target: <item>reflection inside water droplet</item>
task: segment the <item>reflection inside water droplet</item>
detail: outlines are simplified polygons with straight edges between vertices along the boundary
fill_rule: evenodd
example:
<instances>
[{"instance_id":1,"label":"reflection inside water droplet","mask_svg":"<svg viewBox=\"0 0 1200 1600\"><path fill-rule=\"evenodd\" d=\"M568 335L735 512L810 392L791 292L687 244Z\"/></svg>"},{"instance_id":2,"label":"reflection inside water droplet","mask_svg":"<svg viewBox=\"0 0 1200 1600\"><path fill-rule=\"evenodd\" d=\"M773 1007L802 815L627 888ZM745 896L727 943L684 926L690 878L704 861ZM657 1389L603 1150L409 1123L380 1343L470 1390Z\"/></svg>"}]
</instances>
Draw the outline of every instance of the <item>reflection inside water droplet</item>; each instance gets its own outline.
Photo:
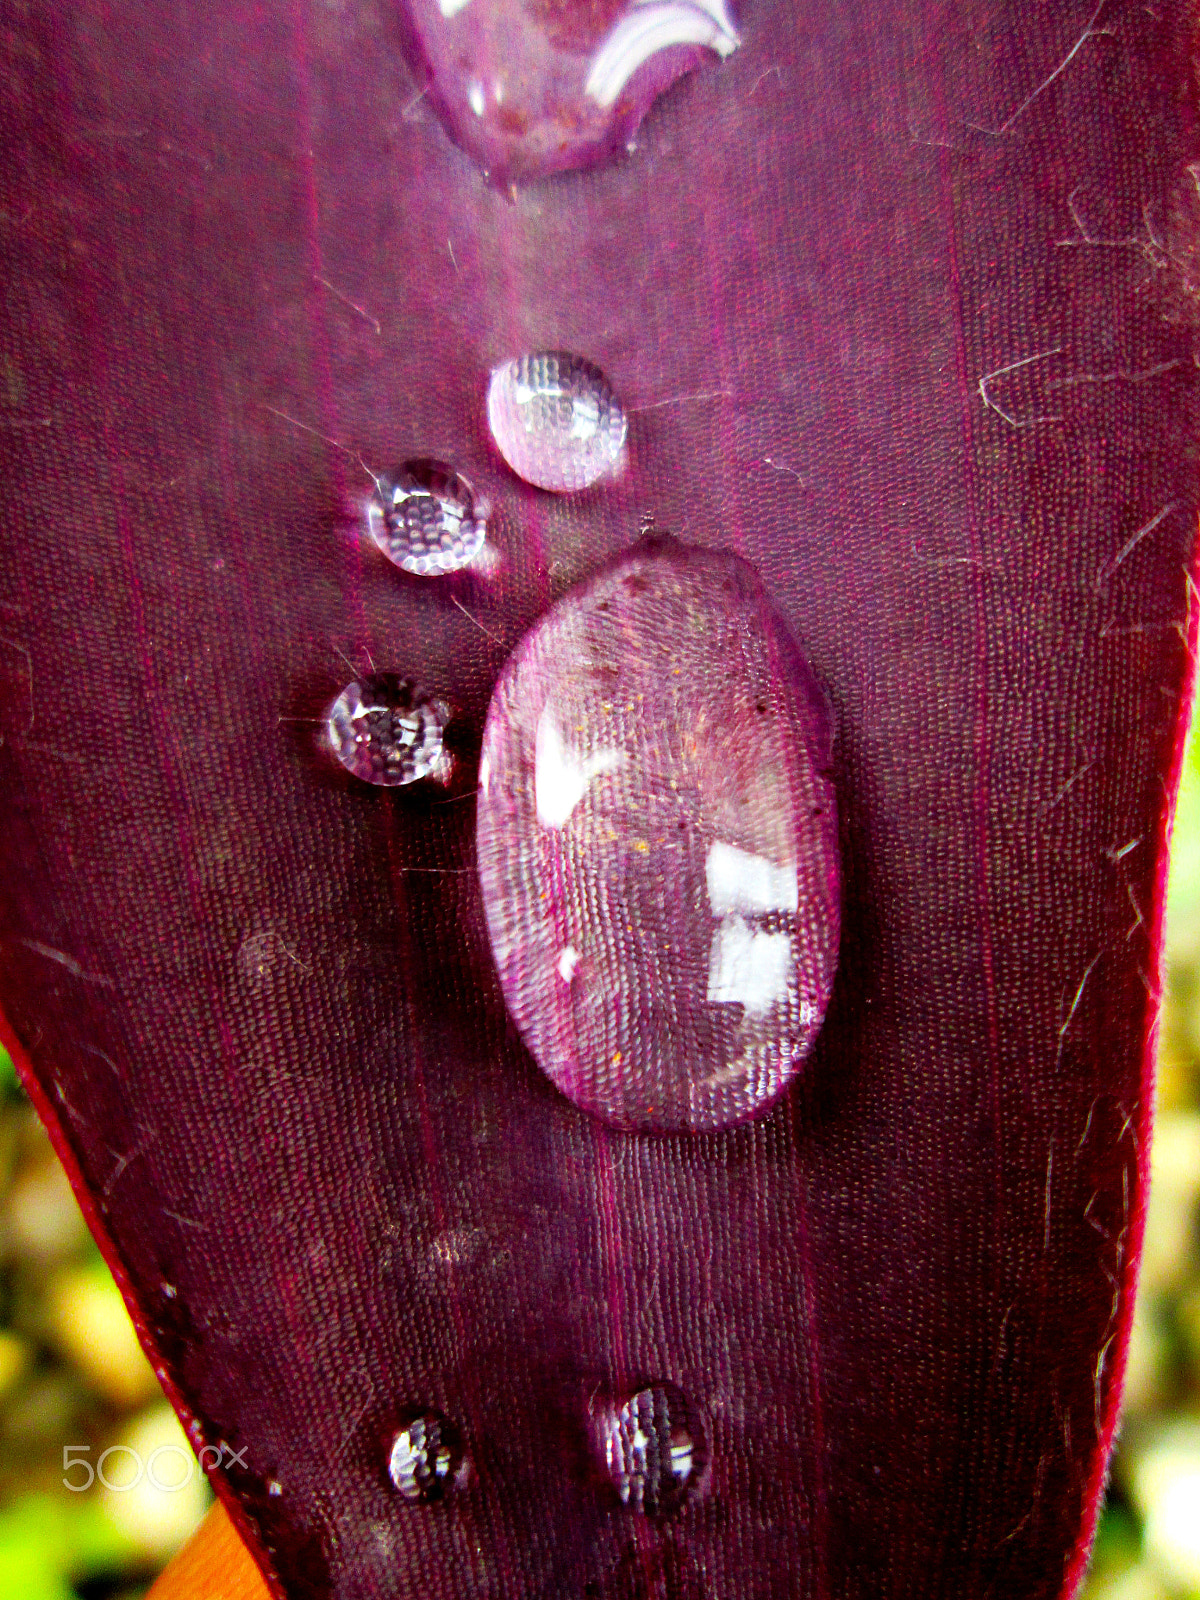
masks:
<instances>
[{"instance_id":1,"label":"reflection inside water droplet","mask_svg":"<svg viewBox=\"0 0 1200 1600\"><path fill-rule=\"evenodd\" d=\"M429 1409L407 1415L393 1438L388 1461L388 1474L395 1488L409 1501L429 1503L441 1500L450 1493L467 1485L470 1471L460 1430L452 1421L439 1411Z\"/></svg>"},{"instance_id":2,"label":"reflection inside water droplet","mask_svg":"<svg viewBox=\"0 0 1200 1600\"><path fill-rule=\"evenodd\" d=\"M678 1388L665 1382L641 1389L618 1408L599 1412L601 1442L606 1469L621 1502L651 1517L666 1515L679 1506L700 1477L706 1463L704 1440L694 1411Z\"/></svg>"},{"instance_id":3,"label":"reflection inside water droplet","mask_svg":"<svg viewBox=\"0 0 1200 1600\"><path fill-rule=\"evenodd\" d=\"M412 459L391 474L380 474L367 506L368 527L376 544L390 560L407 572L427 576L451 573L477 562L484 547L489 509L487 502L477 495L468 481L443 462L431 459Z\"/></svg>"},{"instance_id":4,"label":"reflection inside water droplet","mask_svg":"<svg viewBox=\"0 0 1200 1600\"><path fill-rule=\"evenodd\" d=\"M686 46L707 47L723 58L732 52L740 42L723 0L637 0L617 21L591 60L584 94L602 108L613 107L641 67L660 52Z\"/></svg>"},{"instance_id":5,"label":"reflection inside water droplet","mask_svg":"<svg viewBox=\"0 0 1200 1600\"><path fill-rule=\"evenodd\" d=\"M439 113L449 133L498 184L591 165L612 158L628 146L651 104L678 78L698 65L708 51L723 59L739 47L739 34L725 0L546 0L403 0L419 76L428 82L428 103Z\"/></svg>"},{"instance_id":6,"label":"reflection inside water droplet","mask_svg":"<svg viewBox=\"0 0 1200 1600\"><path fill-rule=\"evenodd\" d=\"M392 673L375 673L351 682L340 693L327 713L326 728L330 746L342 765L355 776L367 782L387 786L405 785L427 777L443 783L450 779L452 761L442 742L450 711L444 702L424 694L409 680Z\"/></svg>"},{"instance_id":7,"label":"reflection inside water droplet","mask_svg":"<svg viewBox=\"0 0 1200 1600\"><path fill-rule=\"evenodd\" d=\"M574 1103L622 1127L720 1128L743 1120L767 1106L800 1070L821 1026L833 979L839 933L839 862L831 761L832 722L822 693L748 564L734 557L655 539L568 594L515 650L496 687L484 732L477 817L478 863L490 938L507 1006L539 1065Z\"/></svg>"},{"instance_id":8,"label":"reflection inside water droplet","mask_svg":"<svg viewBox=\"0 0 1200 1600\"><path fill-rule=\"evenodd\" d=\"M487 417L495 444L511 469L527 482L555 492L580 491L622 467L628 419L603 372L591 362L563 352L542 352L509 360L492 371L487 394Z\"/></svg>"}]
</instances>

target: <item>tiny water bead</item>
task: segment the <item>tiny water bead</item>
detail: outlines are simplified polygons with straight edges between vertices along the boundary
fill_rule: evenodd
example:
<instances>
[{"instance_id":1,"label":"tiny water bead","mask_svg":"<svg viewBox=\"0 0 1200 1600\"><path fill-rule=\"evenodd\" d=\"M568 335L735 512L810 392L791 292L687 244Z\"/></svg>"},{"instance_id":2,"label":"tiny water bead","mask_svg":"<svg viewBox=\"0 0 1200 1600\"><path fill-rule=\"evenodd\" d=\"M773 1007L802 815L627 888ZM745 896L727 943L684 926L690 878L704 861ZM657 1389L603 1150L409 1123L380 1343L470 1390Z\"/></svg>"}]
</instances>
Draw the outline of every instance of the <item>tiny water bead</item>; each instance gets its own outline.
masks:
<instances>
[{"instance_id":1,"label":"tiny water bead","mask_svg":"<svg viewBox=\"0 0 1200 1600\"><path fill-rule=\"evenodd\" d=\"M677 1508L698 1481L706 1464L704 1440L693 1408L679 1389L672 1384L662 1383L639 1390L618 1408L600 1412L600 1431L605 1467L622 1503L653 1518L666 1515Z\"/></svg>"},{"instance_id":2,"label":"tiny water bead","mask_svg":"<svg viewBox=\"0 0 1200 1600\"><path fill-rule=\"evenodd\" d=\"M442 741L450 710L445 703L422 692L410 680L389 672L367 674L347 685L330 706L325 727L332 750L343 766L356 777L377 785L400 786L428 778L444 783L450 778L452 763Z\"/></svg>"},{"instance_id":3,"label":"tiny water bead","mask_svg":"<svg viewBox=\"0 0 1200 1600\"><path fill-rule=\"evenodd\" d=\"M477 495L468 481L444 462L422 458L406 462L392 474L380 474L367 505L368 527L376 544L388 559L407 572L423 576L440 575L456 571L475 563L483 551L490 508L484 499Z\"/></svg>"},{"instance_id":4,"label":"tiny water bead","mask_svg":"<svg viewBox=\"0 0 1200 1600\"><path fill-rule=\"evenodd\" d=\"M433 1503L466 1486L469 1480L470 1468L461 1433L456 1424L439 1411L429 1409L407 1415L393 1438L388 1461L388 1474L395 1488L409 1501Z\"/></svg>"},{"instance_id":5,"label":"tiny water bead","mask_svg":"<svg viewBox=\"0 0 1200 1600\"><path fill-rule=\"evenodd\" d=\"M567 5L560 0L402 0L414 64L429 100L449 134L497 184L591 166L622 153L654 101L680 77L700 64L708 51L723 59L740 45L738 30L724 0L594 0Z\"/></svg>"},{"instance_id":6,"label":"tiny water bead","mask_svg":"<svg viewBox=\"0 0 1200 1600\"><path fill-rule=\"evenodd\" d=\"M821 1026L833 981L839 936L840 868L831 766L832 722L826 700L750 565L737 557L655 537L566 595L516 649L497 683L484 730L477 815L478 868L491 945L507 1007L539 1066L575 1104L623 1128L716 1129L742 1122L770 1104L801 1069Z\"/></svg>"},{"instance_id":7,"label":"tiny water bead","mask_svg":"<svg viewBox=\"0 0 1200 1600\"><path fill-rule=\"evenodd\" d=\"M627 418L603 372L590 361L565 352L540 352L508 360L492 371L487 394L487 415L491 434L501 455L516 474L533 485L556 492L580 491L619 471L624 461Z\"/></svg>"}]
</instances>

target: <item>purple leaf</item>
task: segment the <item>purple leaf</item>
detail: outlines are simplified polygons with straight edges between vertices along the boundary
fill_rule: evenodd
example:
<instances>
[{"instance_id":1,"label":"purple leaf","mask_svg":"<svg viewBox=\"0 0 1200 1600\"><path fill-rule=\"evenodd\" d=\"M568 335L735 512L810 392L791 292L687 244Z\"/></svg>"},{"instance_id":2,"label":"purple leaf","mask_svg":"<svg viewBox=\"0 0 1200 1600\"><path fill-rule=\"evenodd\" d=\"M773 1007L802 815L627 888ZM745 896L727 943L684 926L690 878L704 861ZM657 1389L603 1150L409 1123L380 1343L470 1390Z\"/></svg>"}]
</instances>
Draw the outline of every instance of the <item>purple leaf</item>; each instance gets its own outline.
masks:
<instances>
[{"instance_id":1,"label":"purple leaf","mask_svg":"<svg viewBox=\"0 0 1200 1600\"><path fill-rule=\"evenodd\" d=\"M4 253L0 999L26 1071L169 1387L261 1561L288 1596L688 1597L1066 1594L1082 1567L1113 1430L1143 1216L1165 844L1193 646L1200 194L1190 18L1181 4L745 5L738 51L689 74L655 104L629 157L500 195L424 106L398 13L385 3L194 7L29 1L5 20L0 246ZM840 963L827 1020L800 1081L752 1125L710 1134L621 1134L577 1110L536 1068L504 1011L474 871L474 767L491 689L510 650L565 588L632 543L643 520L749 559L835 706L844 896ZM483 416L488 372L513 355L572 350L601 366L630 416L628 472L577 497L551 497L516 481L490 449ZM369 656L452 708L457 788L358 786L319 750L315 718ZM386 561L360 522L373 473L432 456L490 499L497 571L410 579ZM687 1413L703 1481L661 1518L624 1505L594 1453L597 1418L641 1418ZM387 1463L401 1420L444 1416L471 1460L461 1487L434 1504L396 1491Z\"/></svg>"}]
</instances>

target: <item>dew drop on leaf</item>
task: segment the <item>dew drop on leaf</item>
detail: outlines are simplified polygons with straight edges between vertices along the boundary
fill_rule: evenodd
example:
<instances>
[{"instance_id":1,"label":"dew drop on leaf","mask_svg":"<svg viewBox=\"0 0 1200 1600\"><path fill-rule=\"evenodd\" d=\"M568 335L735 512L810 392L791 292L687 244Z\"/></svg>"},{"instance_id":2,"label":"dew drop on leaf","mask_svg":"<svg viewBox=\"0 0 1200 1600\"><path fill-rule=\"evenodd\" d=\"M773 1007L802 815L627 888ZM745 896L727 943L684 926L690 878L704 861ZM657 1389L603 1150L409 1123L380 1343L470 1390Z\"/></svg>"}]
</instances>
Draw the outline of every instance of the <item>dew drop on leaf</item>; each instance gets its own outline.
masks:
<instances>
[{"instance_id":1,"label":"dew drop on leaf","mask_svg":"<svg viewBox=\"0 0 1200 1600\"><path fill-rule=\"evenodd\" d=\"M392 672L367 674L345 686L327 712L326 731L332 751L344 767L356 777L370 783L387 786L405 785L428 777L443 783L449 780L452 761L442 742L449 711L445 703L420 691L412 681Z\"/></svg>"},{"instance_id":2,"label":"dew drop on leaf","mask_svg":"<svg viewBox=\"0 0 1200 1600\"><path fill-rule=\"evenodd\" d=\"M367 521L373 540L387 557L404 571L423 576L435 576L457 571L477 561L485 544L489 508L486 501L476 494L469 482L445 463L431 459L413 459L391 474L380 474L367 505Z\"/></svg>"},{"instance_id":3,"label":"dew drop on leaf","mask_svg":"<svg viewBox=\"0 0 1200 1600\"><path fill-rule=\"evenodd\" d=\"M407 1414L393 1438L388 1459L388 1474L394 1486L405 1499L415 1502L433 1503L466 1486L470 1471L460 1429L440 1411L427 1409Z\"/></svg>"},{"instance_id":4,"label":"dew drop on leaf","mask_svg":"<svg viewBox=\"0 0 1200 1600\"><path fill-rule=\"evenodd\" d=\"M607 1473L622 1503L651 1517L665 1516L677 1508L696 1485L706 1464L704 1439L694 1409L675 1385L662 1382L639 1390L621 1406L600 1411L600 1443Z\"/></svg>"},{"instance_id":5,"label":"dew drop on leaf","mask_svg":"<svg viewBox=\"0 0 1200 1600\"><path fill-rule=\"evenodd\" d=\"M645 543L565 596L517 647L496 685L483 736L477 818L478 866L491 945L507 1007L539 1066L575 1104L622 1128L715 1129L742 1122L768 1106L800 1071L821 1027L833 980L839 936L840 866L831 764L832 720L825 697L752 568L737 556L692 548L661 536Z\"/></svg>"},{"instance_id":6,"label":"dew drop on leaf","mask_svg":"<svg viewBox=\"0 0 1200 1600\"><path fill-rule=\"evenodd\" d=\"M564 352L542 352L511 359L492 371L487 394L488 425L498 450L515 473L529 483L554 492L580 491L622 469L628 420L604 373L591 362Z\"/></svg>"}]
</instances>

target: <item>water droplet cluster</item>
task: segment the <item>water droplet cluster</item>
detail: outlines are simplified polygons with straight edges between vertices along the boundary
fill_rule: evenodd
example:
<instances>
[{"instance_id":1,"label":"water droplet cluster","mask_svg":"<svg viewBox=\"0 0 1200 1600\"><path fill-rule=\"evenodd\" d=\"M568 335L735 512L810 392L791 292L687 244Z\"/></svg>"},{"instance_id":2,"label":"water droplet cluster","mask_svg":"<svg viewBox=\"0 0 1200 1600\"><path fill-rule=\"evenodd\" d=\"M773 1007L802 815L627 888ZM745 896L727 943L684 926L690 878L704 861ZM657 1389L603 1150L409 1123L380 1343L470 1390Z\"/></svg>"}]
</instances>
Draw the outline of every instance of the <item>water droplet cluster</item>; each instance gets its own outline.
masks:
<instances>
[{"instance_id":1,"label":"water droplet cluster","mask_svg":"<svg viewBox=\"0 0 1200 1600\"><path fill-rule=\"evenodd\" d=\"M405 571L422 576L441 575L457 571L476 561L484 546L489 508L486 501L476 495L469 482L445 463L431 459L413 459L392 473L379 475L366 512L372 538L387 557Z\"/></svg>"},{"instance_id":2,"label":"water droplet cluster","mask_svg":"<svg viewBox=\"0 0 1200 1600\"><path fill-rule=\"evenodd\" d=\"M344 687L328 711L326 726L330 746L341 764L356 777L376 785L400 786L428 777L444 783L450 777L451 761L442 740L449 713L446 703L422 693L411 681L391 672L363 676Z\"/></svg>"},{"instance_id":3,"label":"water droplet cluster","mask_svg":"<svg viewBox=\"0 0 1200 1600\"><path fill-rule=\"evenodd\" d=\"M506 1003L539 1065L575 1104L621 1128L714 1129L737 1124L768 1106L800 1070L822 1023L836 963L840 893L829 713L824 697L750 567L736 558L653 537L566 596L513 653L495 689L484 732L476 837L487 925ZM501 180L600 161L629 140L652 101L707 48L724 57L740 43L724 0L600 0L566 8L557 0L401 0L431 73L429 98L455 138ZM519 479L555 494L578 493L620 473L626 463L627 414L599 366L567 351L538 351L504 361L489 374L485 414L496 450ZM420 456L377 478L365 512L372 540L396 567L422 578L484 568L490 506L447 462ZM601 1459L619 1502L650 1519L671 1515L700 1485L708 1451L698 1413L675 1384L659 1381L591 1412ZM378 786L449 780L448 706L397 673L372 671L344 687L324 719L329 746L349 773ZM460 1428L438 1409L418 1407L402 1413L387 1450L387 1476L403 1500L430 1506L465 1488L474 1474ZM661 1567L652 1587L676 1589Z\"/></svg>"},{"instance_id":4,"label":"water droplet cluster","mask_svg":"<svg viewBox=\"0 0 1200 1600\"><path fill-rule=\"evenodd\" d=\"M699 1479L705 1465L705 1448L698 1421L680 1389L665 1383L641 1389L618 1408L601 1412L601 1436L606 1470L622 1503L653 1518L665 1515L676 1509Z\"/></svg>"},{"instance_id":5,"label":"water droplet cluster","mask_svg":"<svg viewBox=\"0 0 1200 1600\"><path fill-rule=\"evenodd\" d=\"M623 462L627 425L626 415L603 372L591 362L565 352L540 352L508 360L492 372L487 393L487 415L492 436L503 458L517 475L533 485L556 492L577 492L618 471Z\"/></svg>"},{"instance_id":6,"label":"water droplet cluster","mask_svg":"<svg viewBox=\"0 0 1200 1600\"><path fill-rule=\"evenodd\" d=\"M469 1477L469 1467L461 1434L456 1424L439 1411L428 1409L409 1416L394 1436L388 1460L388 1474L395 1488L408 1500L427 1504L439 1501L454 1491L465 1487Z\"/></svg>"},{"instance_id":7,"label":"water droplet cluster","mask_svg":"<svg viewBox=\"0 0 1200 1600\"><path fill-rule=\"evenodd\" d=\"M643 1387L620 1404L604 1403L592 1411L593 1434L604 1468L620 1502L631 1510L656 1519L675 1511L700 1482L707 1463L707 1446L698 1414L681 1390L675 1384L664 1381ZM387 1471L394 1488L409 1502L433 1504L468 1486L472 1478L471 1462L460 1427L440 1410L416 1407L402 1413L388 1451Z\"/></svg>"},{"instance_id":8,"label":"water droplet cluster","mask_svg":"<svg viewBox=\"0 0 1200 1600\"><path fill-rule=\"evenodd\" d=\"M625 413L600 369L579 357L551 352L518 357L493 370L487 394L487 416L497 448L514 471L531 483L560 492L583 489L622 466L627 423ZM374 543L397 567L418 576L443 576L472 567L483 573L497 560L486 546L490 506L463 475L441 460L423 457L410 459L392 473L375 475L375 488L366 505L367 526ZM450 708L395 674L378 673L346 686L326 715L329 744L340 762L357 777L377 785L403 785L428 777L448 782L452 764L442 745Z\"/></svg>"},{"instance_id":9,"label":"water droplet cluster","mask_svg":"<svg viewBox=\"0 0 1200 1600\"><path fill-rule=\"evenodd\" d=\"M798 1073L819 1031L832 985L838 945L840 890L835 800L829 774L833 728L824 697L750 567L737 556L652 540L565 596L515 650L496 685L484 732L477 818L478 865L492 949L509 1010L538 1064L574 1103L621 1128L710 1129L730 1126L762 1111Z\"/></svg>"}]
</instances>

